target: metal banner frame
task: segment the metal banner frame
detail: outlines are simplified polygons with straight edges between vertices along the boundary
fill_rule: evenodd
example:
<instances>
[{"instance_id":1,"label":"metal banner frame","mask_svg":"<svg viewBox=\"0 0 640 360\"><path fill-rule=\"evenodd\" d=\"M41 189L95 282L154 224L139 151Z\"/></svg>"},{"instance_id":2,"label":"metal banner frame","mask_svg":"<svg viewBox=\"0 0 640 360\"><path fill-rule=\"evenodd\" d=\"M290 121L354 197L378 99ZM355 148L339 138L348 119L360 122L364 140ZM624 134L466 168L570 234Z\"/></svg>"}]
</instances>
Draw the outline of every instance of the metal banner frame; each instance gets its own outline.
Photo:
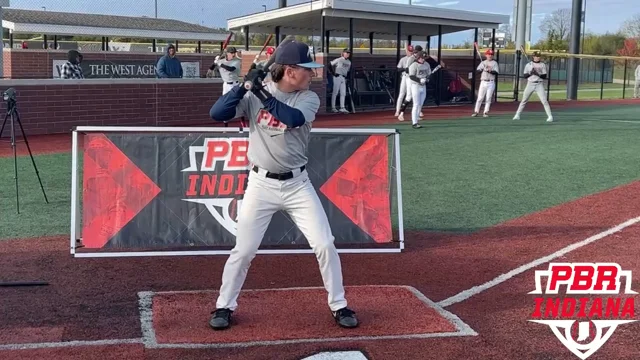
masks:
<instances>
[{"instance_id":1,"label":"metal banner frame","mask_svg":"<svg viewBox=\"0 0 640 360\"><path fill-rule=\"evenodd\" d=\"M78 184L79 180L79 173L78 164L80 147L78 143L79 133L113 132L118 133L126 132L147 133L232 133L241 134L247 132L243 128L237 127L154 127L116 126L77 126L72 132L71 214L70 233L70 253L77 258L101 258L171 256L218 255L229 255L231 250L158 250L142 251L78 252L81 232L81 217L78 194L81 189ZM395 163L396 188L398 219L398 239L397 246L376 248L339 248L338 253L400 253L404 248L403 204L402 197L400 151L400 133L395 129L357 128L315 128L310 131L316 134L332 134L387 135L394 137L394 154L392 159ZM309 249L259 249L257 254L313 254L313 250Z\"/></svg>"}]
</instances>

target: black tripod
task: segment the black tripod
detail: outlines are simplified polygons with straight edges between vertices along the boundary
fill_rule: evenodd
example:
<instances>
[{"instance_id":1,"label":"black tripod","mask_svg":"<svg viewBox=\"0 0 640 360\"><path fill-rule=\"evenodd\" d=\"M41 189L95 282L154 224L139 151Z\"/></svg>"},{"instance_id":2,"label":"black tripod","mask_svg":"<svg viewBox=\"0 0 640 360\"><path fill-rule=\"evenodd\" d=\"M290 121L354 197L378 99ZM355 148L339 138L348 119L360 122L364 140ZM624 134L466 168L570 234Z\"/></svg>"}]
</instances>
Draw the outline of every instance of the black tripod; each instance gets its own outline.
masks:
<instances>
[{"instance_id":1,"label":"black tripod","mask_svg":"<svg viewBox=\"0 0 640 360\"><path fill-rule=\"evenodd\" d=\"M0 139L9 118L11 120L10 124L11 130L11 145L13 149L14 163L14 173L16 192L17 212L20 213L19 208L18 177L16 144L15 123L16 119L21 130L24 141L26 145L43 193L46 202L48 205L48 200L34 159L23 127L20 118L16 103L15 94L15 90L11 88L3 92L3 97L7 105L7 112L0 130Z\"/></svg>"}]
</instances>

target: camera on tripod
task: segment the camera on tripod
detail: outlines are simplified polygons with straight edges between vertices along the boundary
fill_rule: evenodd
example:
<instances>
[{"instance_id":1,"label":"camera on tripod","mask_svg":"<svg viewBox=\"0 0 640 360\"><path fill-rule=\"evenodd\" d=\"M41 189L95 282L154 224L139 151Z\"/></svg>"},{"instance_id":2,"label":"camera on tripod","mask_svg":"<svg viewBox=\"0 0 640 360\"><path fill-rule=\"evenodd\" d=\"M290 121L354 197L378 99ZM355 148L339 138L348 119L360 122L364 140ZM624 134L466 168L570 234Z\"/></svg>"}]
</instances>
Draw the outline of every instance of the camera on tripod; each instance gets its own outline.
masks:
<instances>
[{"instance_id":1,"label":"camera on tripod","mask_svg":"<svg viewBox=\"0 0 640 360\"><path fill-rule=\"evenodd\" d=\"M16 140L16 136L15 123L17 123L21 131L23 139L28 151L45 199L45 203L49 203L32 153L22 124L16 103L17 103L16 96L16 90L13 88L9 88L2 92L3 98L7 105L6 114L0 130L0 139L8 122L10 126L10 136L11 146L13 150L14 164L14 174L16 193L16 200L17 212L20 213L20 209L18 183L18 174Z\"/></svg>"},{"instance_id":2,"label":"camera on tripod","mask_svg":"<svg viewBox=\"0 0 640 360\"><path fill-rule=\"evenodd\" d=\"M4 101L10 103L15 103L16 101L16 92L14 88L9 88L2 93Z\"/></svg>"}]
</instances>

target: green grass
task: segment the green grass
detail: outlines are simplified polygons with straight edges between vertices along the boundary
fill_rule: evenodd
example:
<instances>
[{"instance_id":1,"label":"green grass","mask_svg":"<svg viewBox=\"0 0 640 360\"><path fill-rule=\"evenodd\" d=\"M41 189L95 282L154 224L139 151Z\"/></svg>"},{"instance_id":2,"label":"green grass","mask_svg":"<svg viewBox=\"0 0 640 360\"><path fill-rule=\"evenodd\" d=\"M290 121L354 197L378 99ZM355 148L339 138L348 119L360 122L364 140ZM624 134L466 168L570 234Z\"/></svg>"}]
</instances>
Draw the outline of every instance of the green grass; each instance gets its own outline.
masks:
<instances>
[{"instance_id":1,"label":"green grass","mask_svg":"<svg viewBox=\"0 0 640 360\"><path fill-rule=\"evenodd\" d=\"M525 112L520 121L512 121L511 116L493 116L487 119L466 117L458 120L425 121L423 130L410 129L409 122L383 126L401 129L402 180L405 228L411 230L470 232L639 179L640 167L640 106L619 106L615 108L588 108L554 112L556 123L546 123L544 113ZM29 157L19 157L19 168L21 215L15 213L15 192L13 176L13 158L0 158L0 239L69 233L71 154L37 155L36 160L50 204L45 203ZM609 120L639 121L635 123L614 122Z\"/></svg>"},{"instance_id":2,"label":"green grass","mask_svg":"<svg viewBox=\"0 0 640 360\"><path fill-rule=\"evenodd\" d=\"M46 203L34 169L29 156L18 156L18 179L20 214L17 214L14 172L14 157L0 158L0 239L6 238L27 237L60 234L68 234L70 227L70 213L71 153L65 154L44 155L34 156L49 203Z\"/></svg>"}]
</instances>

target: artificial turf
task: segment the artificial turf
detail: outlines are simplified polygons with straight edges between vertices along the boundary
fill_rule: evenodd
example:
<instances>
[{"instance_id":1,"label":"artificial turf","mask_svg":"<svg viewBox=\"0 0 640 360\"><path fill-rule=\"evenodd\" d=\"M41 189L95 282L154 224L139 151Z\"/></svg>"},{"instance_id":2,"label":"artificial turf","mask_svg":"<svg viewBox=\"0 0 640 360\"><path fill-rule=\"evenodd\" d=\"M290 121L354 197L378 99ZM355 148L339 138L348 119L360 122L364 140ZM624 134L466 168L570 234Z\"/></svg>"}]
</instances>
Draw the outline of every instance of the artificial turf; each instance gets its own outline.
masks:
<instances>
[{"instance_id":1,"label":"artificial turf","mask_svg":"<svg viewBox=\"0 0 640 360\"><path fill-rule=\"evenodd\" d=\"M455 120L423 121L423 129L411 129L409 121L391 125L401 130L401 156L404 220L405 230L470 232L590 194L633 181L640 177L640 106L619 106L615 108L574 109L554 113L556 123L546 123L544 113L525 112L520 121L511 121L512 115L500 115L487 118L463 118ZM0 239L68 234L70 226L70 200L71 154L37 155L36 160L50 204L46 204L28 156L18 158L21 214L16 214L13 166L13 158L0 158Z\"/></svg>"}]
</instances>

